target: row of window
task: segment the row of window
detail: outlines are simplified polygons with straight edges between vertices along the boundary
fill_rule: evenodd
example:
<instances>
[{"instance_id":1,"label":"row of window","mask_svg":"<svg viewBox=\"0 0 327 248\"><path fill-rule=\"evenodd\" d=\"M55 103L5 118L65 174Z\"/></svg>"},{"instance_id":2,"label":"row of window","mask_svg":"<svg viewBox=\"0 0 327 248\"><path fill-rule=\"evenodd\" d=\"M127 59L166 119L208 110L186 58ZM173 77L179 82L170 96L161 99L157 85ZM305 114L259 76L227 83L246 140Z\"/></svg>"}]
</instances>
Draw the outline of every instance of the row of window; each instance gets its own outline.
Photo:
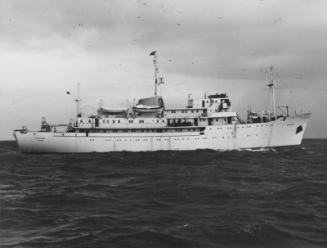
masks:
<instances>
[{"instance_id":1,"label":"row of window","mask_svg":"<svg viewBox=\"0 0 327 248\"><path fill-rule=\"evenodd\" d=\"M80 118L79 123L90 123L91 125L91 119L85 120L81 119Z\"/></svg>"},{"instance_id":2,"label":"row of window","mask_svg":"<svg viewBox=\"0 0 327 248\"><path fill-rule=\"evenodd\" d=\"M136 142L143 141L149 141L152 139L144 138L143 139L141 138L132 139L128 138L126 139L120 138L116 139L105 139L105 141L114 141L118 142L123 141L132 141ZM156 138L155 141L168 141L172 140L179 141L190 140L190 138L171 138L173 139L167 138ZM207 139L207 137L203 137L199 138L197 137L192 139L194 140ZM94 139L90 139L90 141L94 141Z\"/></svg>"},{"instance_id":3,"label":"row of window","mask_svg":"<svg viewBox=\"0 0 327 248\"><path fill-rule=\"evenodd\" d=\"M237 126L237 129L242 128L251 128L255 126L241 126L243 127ZM267 124L263 125L257 125L254 127L259 127L270 126ZM227 130L232 130L235 128L233 127L226 127ZM215 128L218 130L222 130L224 128L220 127ZM212 130L211 126L209 129L210 130Z\"/></svg>"},{"instance_id":4,"label":"row of window","mask_svg":"<svg viewBox=\"0 0 327 248\"><path fill-rule=\"evenodd\" d=\"M178 129L177 128L175 129L118 129L109 129L111 130L99 129L92 130L86 129L78 129L78 132L81 133L89 132L92 133L132 133L130 132L134 133L138 132L139 133L154 132L158 133L167 132L190 132L201 131L197 128Z\"/></svg>"},{"instance_id":5,"label":"row of window","mask_svg":"<svg viewBox=\"0 0 327 248\"><path fill-rule=\"evenodd\" d=\"M251 125L245 127L244 125L242 125L242 128L246 128L259 127L269 126L269 124L262 124L260 125L255 125L257 126ZM273 124L270 124L270 126L273 126ZM238 126L237 128L239 128Z\"/></svg>"},{"instance_id":6,"label":"row of window","mask_svg":"<svg viewBox=\"0 0 327 248\"><path fill-rule=\"evenodd\" d=\"M105 119L101 122L105 123L109 123L111 122L107 119L106 121ZM114 124L116 120L114 120L116 119L112 120L113 125ZM117 123L120 123L120 120L117 120Z\"/></svg>"},{"instance_id":7,"label":"row of window","mask_svg":"<svg viewBox=\"0 0 327 248\"><path fill-rule=\"evenodd\" d=\"M91 124L92 123L91 119L86 120L80 119L79 122L82 123L87 123ZM161 121L158 119L156 120L152 120L152 122L161 123L159 122L164 123L165 123L165 121L163 118ZM103 124L107 123L108 125L110 122L110 120L108 119L103 119L102 122ZM118 118L118 120L113 119L111 122L113 124L117 123L121 123L121 122ZM139 120L138 123L145 123L144 120ZM133 118L132 120L129 120L128 123L134 123L134 122Z\"/></svg>"},{"instance_id":8,"label":"row of window","mask_svg":"<svg viewBox=\"0 0 327 248\"><path fill-rule=\"evenodd\" d=\"M152 139L146 138L138 138L134 139L130 138L125 139L121 138L117 138L119 139L105 139L105 141L119 141L117 142L124 141L132 141L136 142L145 141L149 141ZM152 140L159 141L171 141L169 140L180 141L189 140L192 138L188 138L189 137L185 138L157 138ZM205 140L209 138L205 137L193 137L193 140ZM224 138L230 139L234 137L232 136L221 136L221 139L226 139ZM258 137L258 134L254 134L256 135L247 135L247 137L255 136ZM217 139L220 137L211 137L211 139ZM90 139L90 141L94 141L94 139Z\"/></svg>"},{"instance_id":9,"label":"row of window","mask_svg":"<svg viewBox=\"0 0 327 248\"><path fill-rule=\"evenodd\" d=\"M197 110L199 109L194 110L190 109L192 110L168 110L165 112L169 112L174 114L175 113L181 112L182 113L200 113L198 112L202 113L205 111L203 110Z\"/></svg>"}]
</instances>

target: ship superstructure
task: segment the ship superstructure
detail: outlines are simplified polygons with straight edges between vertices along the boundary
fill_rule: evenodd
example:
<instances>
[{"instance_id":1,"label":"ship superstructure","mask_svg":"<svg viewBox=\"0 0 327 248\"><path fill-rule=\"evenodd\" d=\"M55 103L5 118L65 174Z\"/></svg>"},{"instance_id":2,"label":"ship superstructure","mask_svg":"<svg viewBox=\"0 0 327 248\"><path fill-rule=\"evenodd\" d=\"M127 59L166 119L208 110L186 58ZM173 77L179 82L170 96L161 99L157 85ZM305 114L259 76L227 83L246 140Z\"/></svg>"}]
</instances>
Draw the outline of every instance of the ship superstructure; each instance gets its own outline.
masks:
<instances>
[{"instance_id":1,"label":"ship superstructure","mask_svg":"<svg viewBox=\"0 0 327 248\"><path fill-rule=\"evenodd\" d=\"M101 106L93 116L82 116L79 109L79 92L76 99L77 107L77 117L75 122L67 125L64 132L57 131L57 126L49 124L43 119L40 131L30 131L25 128L13 131L15 138L21 150L32 152L99 152L122 151L188 150L205 149L228 150L296 145L300 144L309 119L310 114L289 116L288 112L277 114L274 97L274 83L272 79L272 67L270 79L267 84L271 91L271 109L260 115L256 112L248 111L247 120L243 122L236 112L232 111L230 99L226 93L218 93L205 96L201 99L193 99L189 96L185 108L166 108L163 99L158 93L158 88L163 82L163 78L158 76L157 53L153 52L149 55L154 56L155 80L155 89L154 96L141 99L133 106L129 108L105 108Z\"/></svg>"}]
</instances>

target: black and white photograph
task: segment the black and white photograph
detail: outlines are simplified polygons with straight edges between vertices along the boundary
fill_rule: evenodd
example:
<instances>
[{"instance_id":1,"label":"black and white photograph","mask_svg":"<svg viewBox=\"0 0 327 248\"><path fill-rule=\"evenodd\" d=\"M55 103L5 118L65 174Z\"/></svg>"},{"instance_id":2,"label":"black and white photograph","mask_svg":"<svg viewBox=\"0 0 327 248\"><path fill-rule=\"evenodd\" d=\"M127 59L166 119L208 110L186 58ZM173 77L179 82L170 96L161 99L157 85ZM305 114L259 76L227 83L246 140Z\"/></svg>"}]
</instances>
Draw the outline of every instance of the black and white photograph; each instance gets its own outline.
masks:
<instances>
[{"instance_id":1,"label":"black and white photograph","mask_svg":"<svg viewBox=\"0 0 327 248\"><path fill-rule=\"evenodd\" d=\"M327 246L327 1L316 0L41 0L0 0L0 248L31 248L35 247L64 248L104 247L121 248L199 248L255 248L320 248Z\"/></svg>"}]
</instances>

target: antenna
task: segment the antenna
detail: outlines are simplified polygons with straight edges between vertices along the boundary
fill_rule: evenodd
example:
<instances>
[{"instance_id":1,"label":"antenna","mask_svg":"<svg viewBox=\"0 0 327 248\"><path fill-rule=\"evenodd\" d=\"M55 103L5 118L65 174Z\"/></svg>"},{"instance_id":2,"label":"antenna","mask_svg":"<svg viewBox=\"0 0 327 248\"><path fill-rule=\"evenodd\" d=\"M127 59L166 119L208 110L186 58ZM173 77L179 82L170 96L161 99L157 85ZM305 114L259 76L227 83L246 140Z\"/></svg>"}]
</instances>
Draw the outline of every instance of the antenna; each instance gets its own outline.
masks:
<instances>
[{"instance_id":1,"label":"antenna","mask_svg":"<svg viewBox=\"0 0 327 248\"><path fill-rule=\"evenodd\" d=\"M77 95L75 100L77 107L77 112L76 117L79 117L80 115L80 109L79 102L83 99L80 99L80 91L79 93L80 89L79 90L80 86L80 83L77 83Z\"/></svg>"}]
</instances>

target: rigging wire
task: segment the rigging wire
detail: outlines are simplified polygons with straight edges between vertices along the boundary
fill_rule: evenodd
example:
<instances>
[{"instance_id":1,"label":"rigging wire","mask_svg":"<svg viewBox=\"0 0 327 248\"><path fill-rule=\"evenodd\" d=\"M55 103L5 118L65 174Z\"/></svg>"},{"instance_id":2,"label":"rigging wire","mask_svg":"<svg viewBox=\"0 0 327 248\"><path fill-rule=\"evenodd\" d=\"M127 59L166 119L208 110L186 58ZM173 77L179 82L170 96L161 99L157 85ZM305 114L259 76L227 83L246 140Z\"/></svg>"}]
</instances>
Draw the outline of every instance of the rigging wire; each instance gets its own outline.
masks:
<instances>
[{"instance_id":1,"label":"rigging wire","mask_svg":"<svg viewBox=\"0 0 327 248\"><path fill-rule=\"evenodd\" d=\"M292 90L287 83L280 80L281 77L280 76L277 72L276 75L278 77L279 81L279 83L286 87L290 94L296 102L295 103L295 104L299 104L304 110L305 111L308 113L310 113L310 111L306 106L296 95L297 94L294 94Z\"/></svg>"}]
</instances>

